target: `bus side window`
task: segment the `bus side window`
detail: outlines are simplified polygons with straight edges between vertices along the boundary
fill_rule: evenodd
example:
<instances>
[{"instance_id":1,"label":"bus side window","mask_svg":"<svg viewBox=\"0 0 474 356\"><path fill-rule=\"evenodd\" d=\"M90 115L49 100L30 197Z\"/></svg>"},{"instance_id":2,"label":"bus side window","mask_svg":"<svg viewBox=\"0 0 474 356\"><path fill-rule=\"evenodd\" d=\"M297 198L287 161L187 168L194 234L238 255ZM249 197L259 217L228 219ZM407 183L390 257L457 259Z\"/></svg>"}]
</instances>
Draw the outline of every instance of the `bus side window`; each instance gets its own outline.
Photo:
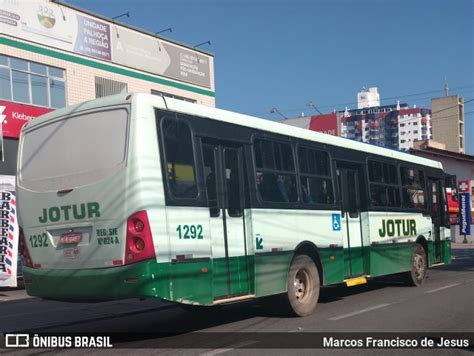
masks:
<instances>
[{"instance_id":1,"label":"bus side window","mask_svg":"<svg viewBox=\"0 0 474 356\"><path fill-rule=\"evenodd\" d=\"M401 207L400 193L396 165L389 163L369 160L368 165L371 205L377 207Z\"/></svg>"},{"instance_id":2,"label":"bus side window","mask_svg":"<svg viewBox=\"0 0 474 356\"><path fill-rule=\"evenodd\" d=\"M218 206L217 194L217 190L215 158L215 151L214 146L208 145L203 145L204 174L206 181L205 180L208 201L208 205L210 209L210 217L218 217L220 214L220 210Z\"/></svg>"},{"instance_id":3,"label":"bus side window","mask_svg":"<svg viewBox=\"0 0 474 356\"><path fill-rule=\"evenodd\" d=\"M424 177L424 172L420 170L401 166L401 170L403 206L407 208L427 209L427 202L424 189L425 188Z\"/></svg>"},{"instance_id":4,"label":"bus side window","mask_svg":"<svg viewBox=\"0 0 474 356\"><path fill-rule=\"evenodd\" d=\"M239 168L239 155L237 149L227 148L224 150L225 166L225 181L227 193L227 207L229 216L234 217L238 217L242 216L243 212L243 205L241 199L241 180Z\"/></svg>"},{"instance_id":5,"label":"bus side window","mask_svg":"<svg viewBox=\"0 0 474 356\"><path fill-rule=\"evenodd\" d=\"M330 166L329 155L325 152L302 146L298 146L298 159L303 203L310 204L316 203L319 204L334 204L334 196Z\"/></svg>"},{"instance_id":6,"label":"bus side window","mask_svg":"<svg viewBox=\"0 0 474 356\"><path fill-rule=\"evenodd\" d=\"M432 195L431 202L431 209L432 213L438 213L439 209L438 195L437 188L437 182L432 181L431 184L431 197Z\"/></svg>"},{"instance_id":7,"label":"bus side window","mask_svg":"<svg viewBox=\"0 0 474 356\"><path fill-rule=\"evenodd\" d=\"M195 176L194 157L192 137L191 131L186 122L167 117L162 120L162 136L165 150L164 154L166 159L166 169L168 186L172 194L175 198L196 199L198 191Z\"/></svg>"},{"instance_id":8,"label":"bus side window","mask_svg":"<svg viewBox=\"0 0 474 356\"><path fill-rule=\"evenodd\" d=\"M259 194L262 200L269 202L289 203L298 201L298 193L296 181L296 174L292 148L288 143L283 143L260 139L256 139L253 146L254 150L256 170L256 181Z\"/></svg>"}]
</instances>

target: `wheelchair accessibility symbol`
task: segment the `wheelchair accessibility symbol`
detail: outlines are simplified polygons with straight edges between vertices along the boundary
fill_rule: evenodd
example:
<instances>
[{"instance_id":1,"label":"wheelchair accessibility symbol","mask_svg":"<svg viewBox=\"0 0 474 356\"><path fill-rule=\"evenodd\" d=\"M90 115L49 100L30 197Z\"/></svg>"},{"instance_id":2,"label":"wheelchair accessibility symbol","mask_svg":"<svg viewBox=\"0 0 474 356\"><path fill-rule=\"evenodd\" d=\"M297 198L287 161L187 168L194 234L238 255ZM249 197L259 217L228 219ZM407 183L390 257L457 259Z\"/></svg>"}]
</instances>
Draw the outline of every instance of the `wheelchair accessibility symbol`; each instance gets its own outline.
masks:
<instances>
[{"instance_id":1,"label":"wheelchair accessibility symbol","mask_svg":"<svg viewBox=\"0 0 474 356\"><path fill-rule=\"evenodd\" d=\"M333 231L341 231L341 215L339 214L332 214L332 227Z\"/></svg>"}]
</instances>

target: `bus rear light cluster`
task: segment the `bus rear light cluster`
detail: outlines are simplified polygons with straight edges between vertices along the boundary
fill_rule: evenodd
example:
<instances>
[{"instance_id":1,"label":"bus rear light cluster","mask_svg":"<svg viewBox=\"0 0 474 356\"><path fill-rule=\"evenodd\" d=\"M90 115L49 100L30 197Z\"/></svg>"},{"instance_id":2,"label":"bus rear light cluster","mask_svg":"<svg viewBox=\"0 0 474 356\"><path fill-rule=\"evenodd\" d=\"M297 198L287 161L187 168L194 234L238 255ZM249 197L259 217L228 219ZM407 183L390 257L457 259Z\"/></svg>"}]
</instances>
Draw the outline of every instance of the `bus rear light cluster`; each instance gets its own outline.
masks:
<instances>
[{"instance_id":1,"label":"bus rear light cluster","mask_svg":"<svg viewBox=\"0 0 474 356\"><path fill-rule=\"evenodd\" d=\"M139 211L128 218L127 223L125 254L125 264L130 264L145 260L154 258L155 254L153 240L146 211Z\"/></svg>"},{"instance_id":2,"label":"bus rear light cluster","mask_svg":"<svg viewBox=\"0 0 474 356\"><path fill-rule=\"evenodd\" d=\"M22 227L20 227L19 230L19 249L20 253L23 257L24 261L24 264L26 267L35 268L32 260L26 243L26 239Z\"/></svg>"}]
</instances>

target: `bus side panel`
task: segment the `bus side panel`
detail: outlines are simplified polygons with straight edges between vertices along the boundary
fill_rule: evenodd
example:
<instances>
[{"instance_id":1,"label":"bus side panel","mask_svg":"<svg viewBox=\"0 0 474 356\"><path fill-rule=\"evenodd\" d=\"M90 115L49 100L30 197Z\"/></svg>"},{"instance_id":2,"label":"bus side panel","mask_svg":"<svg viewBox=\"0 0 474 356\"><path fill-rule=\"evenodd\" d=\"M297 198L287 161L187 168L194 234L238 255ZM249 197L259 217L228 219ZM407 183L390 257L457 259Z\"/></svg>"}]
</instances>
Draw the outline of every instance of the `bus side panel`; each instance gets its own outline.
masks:
<instances>
[{"instance_id":1,"label":"bus side panel","mask_svg":"<svg viewBox=\"0 0 474 356\"><path fill-rule=\"evenodd\" d=\"M323 281L321 281L323 285L328 285L342 283L344 279L347 264L345 262L345 252L343 247L338 247L334 248L322 248L318 249L320 255L321 261L323 268Z\"/></svg>"},{"instance_id":2,"label":"bus side panel","mask_svg":"<svg viewBox=\"0 0 474 356\"><path fill-rule=\"evenodd\" d=\"M451 263L451 229L446 227L441 226L440 231L441 256L441 262L447 264Z\"/></svg>"},{"instance_id":3,"label":"bus side panel","mask_svg":"<svg viewBox=\"0 0 474 356\"><path fill-rule=\"evenodd\" d=\"M431 235L431 218L423 216L422 214L390 212L369 212L370 239L371 243L370 250L370 276L374 277L408 271L412 268L412 255L415 242L420 235L428 239Z\"/></svg>"},{"instance_id":4,"label":"bus side panel","mask_svg":"<svg viewBox=\"0 0 474 356\"><path fill-rule=\"evenodd\" d=\"M373 245L370 251L371 267L370 275L374 277L407 271L411 269L411 260L414 243L380 243L382 244Z\"/></svg>"},{"instance_id":5,"label":"bus side panel","mask_svg":"<svg viewBox=\"0 0 474 356\"><path fill-rule=\"evenodd\" d=\"M451 252L451 241L450 239L446 239L441 242L441 245L443 260L444 263L447 264L451 263L451 257L452 259Z\"/></svg>"},{"instance_id":6,"label":"bus side panel","mask_svg":"<svg viewBox=\"0 0 474 356\"><path fill-rule=\"evenodd\" d=\"M449 240L441 240L440 244L442 245L440 246L441 252L441 260L437 259L436 256L435 246L434 241L428 241L428 263L429 267L436 263L443 263L447 264L451 263L451 241Z\"/></svg>"},{"instance_id":7,"label":"bus side panel","mask_svg":"<svg viewBox=\"0 0 474 356\"><path fill-rule=\"evenodd\" d=\"M340 230L333 230L332 219L333 211L262 209L252 209L253 238L255 251L255 274L256 296L262 296L286 292L289 266L295 249L301 242L306 241L312 243L320 252L332 245L342 246L342 235ZM335 249L334 253L323 252L321 256L321 263L325 265L324 273L328 275L330 283L337 281L342 281L341 273L343 265L342 249ZM331 260L333 254L335 259Z\"/></svg>"},{"instance_id":8,"label":"bus side panel","mask_svg":"<svg viewBox=\"0 0 474 356\"><path fill-rule=\"evenodd\" d=\"M170 250L170 278L171 300L182 303L207 305L212 304L212 287L213 269L211 257L211 239L209 225L209 208L167 206L166 209L166 218Z\"/></svg>"}]
</instances>

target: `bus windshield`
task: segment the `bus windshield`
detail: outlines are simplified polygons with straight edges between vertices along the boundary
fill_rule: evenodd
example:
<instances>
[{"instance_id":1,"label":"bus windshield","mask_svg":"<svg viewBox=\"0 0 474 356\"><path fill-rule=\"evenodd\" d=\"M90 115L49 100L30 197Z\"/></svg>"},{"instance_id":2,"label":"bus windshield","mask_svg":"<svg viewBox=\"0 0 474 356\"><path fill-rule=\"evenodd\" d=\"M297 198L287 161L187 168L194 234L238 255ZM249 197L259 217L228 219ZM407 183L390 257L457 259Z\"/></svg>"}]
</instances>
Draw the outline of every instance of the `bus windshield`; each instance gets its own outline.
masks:
<instances>
[{"instance_id":1,"label":"bus windshield","mask_svg":"<svg viewBox=\"0 0 474 356\"><path fill-rule=\"evenodd\" d=\"M37 191L49 191L74 188L75 187L92 183L114 174L125 165L128 131L128 121L129 113L125 107L85 113L72 116L67 116L28 131L24 135L21 153L19 174L21 186Z\"/></svg>"}]
</instances>

